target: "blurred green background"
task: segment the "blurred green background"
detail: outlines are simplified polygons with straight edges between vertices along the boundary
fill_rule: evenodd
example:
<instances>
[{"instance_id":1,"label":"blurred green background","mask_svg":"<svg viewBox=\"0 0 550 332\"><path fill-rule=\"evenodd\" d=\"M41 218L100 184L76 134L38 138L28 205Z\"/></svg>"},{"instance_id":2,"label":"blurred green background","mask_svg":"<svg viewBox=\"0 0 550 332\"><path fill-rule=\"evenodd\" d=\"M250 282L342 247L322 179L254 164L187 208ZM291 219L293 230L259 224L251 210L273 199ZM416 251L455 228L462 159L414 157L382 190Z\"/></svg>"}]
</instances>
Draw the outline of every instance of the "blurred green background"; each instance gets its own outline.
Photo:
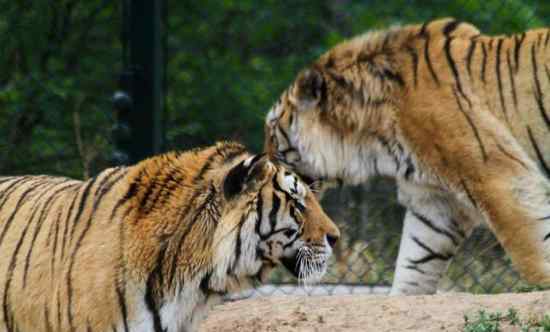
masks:
<instances>
[{"instance_id":1,"label":"blurred green background","mask_svg":"<svg viewBox=\"0 0 550 332\"><path fill-rule=\"evenodd\" d=\"M509 0L429 1L402 0L370 1L336 0L332 1L218 0L186 1L167 0L165 4L163 41L165 54L164 137L163 149L185 149L225 139L239 140L255 151L261 151L263 140L263 119L268 109L301 68L338 42L371 29L380 29L391 25L415 23L442 16L451 16L473 23L485 33L494 34L519 32L529 28L550 25L550 1ZM112 129L115 123L111 99L123 68L123 1L77 0L30 1L16 0L0 0L0 174L51 173L86 179L114 163ZM403 212L396 202L394 183L387 179L374 179L364 186L330 192L323 205L344 230L345 236L339 245L334 266L327 281L337 283L377 285L390 285ZM486 292L503 291L523 287L493 237L480 230L466 246L466 254L457 258L441 288ZM282 272L275 275L275 282L290 281Z\"/></svg>"}]
</instances>

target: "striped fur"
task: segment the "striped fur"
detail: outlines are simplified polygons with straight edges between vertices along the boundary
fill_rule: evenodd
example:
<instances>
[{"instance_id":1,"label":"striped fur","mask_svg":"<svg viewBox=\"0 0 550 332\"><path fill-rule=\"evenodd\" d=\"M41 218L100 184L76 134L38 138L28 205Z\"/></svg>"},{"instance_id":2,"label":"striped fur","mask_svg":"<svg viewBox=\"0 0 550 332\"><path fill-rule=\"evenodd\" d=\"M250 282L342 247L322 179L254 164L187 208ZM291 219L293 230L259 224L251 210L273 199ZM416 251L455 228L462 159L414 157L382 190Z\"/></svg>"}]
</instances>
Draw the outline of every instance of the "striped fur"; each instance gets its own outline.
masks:
<instances>
[{"instance_id":1,"label":"striped fur","mask_svg":"<svg viewBox=\"0 0 550 332\"><path fill-rule=\"evenodd\" d=\"M472 25L447 18L425 23L370 32L339 44L302 71L268 113L266 121L266 151L311 180L334 180L355 184L363 182L374 174L397 178L400 201L408 208L392 293L434 293L440 278L457 249L475 225L485 222L496 235L517 268L528 281L541 284L550 284L550 143L550 62L550 29L538 29L511 36L488 36L482 34Z\"/></svg>"},{"instance_id":2,"label":"striped fur","mask_svg":"<svg viewBox=\"0 0 550 332\"><path fill-rule=\"evenodd\" d=\"M322 210L310 191L291 173L267 160L264 155L252 156L240 145L232 143L219 143L214 146L183 153L169 153L151 158L130 167L111 168L84 182L53 176L0 177L0 298L2 302L0 331L140 331L194 331L210 305L220 300L222 295L249 287L257 280L264 280L274 266L281 263L305 279L319 277L331 252L331 247L339 235L338 230ZM297 259L303 250L314 253L303 259ZM312 264L320 269L303 269Z\"/></svg>"}]
</instances>

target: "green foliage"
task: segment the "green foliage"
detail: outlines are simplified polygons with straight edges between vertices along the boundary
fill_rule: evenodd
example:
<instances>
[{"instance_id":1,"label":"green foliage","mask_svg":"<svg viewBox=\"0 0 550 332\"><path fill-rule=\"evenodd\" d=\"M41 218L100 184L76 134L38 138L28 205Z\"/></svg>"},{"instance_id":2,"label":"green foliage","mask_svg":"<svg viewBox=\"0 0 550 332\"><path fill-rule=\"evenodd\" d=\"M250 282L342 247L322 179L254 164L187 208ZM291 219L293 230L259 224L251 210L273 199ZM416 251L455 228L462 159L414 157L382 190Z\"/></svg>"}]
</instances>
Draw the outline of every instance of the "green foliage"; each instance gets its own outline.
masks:
<instances>
[{"instance_id":1,"label":"green foliage","mask_svg":"<svg viewBox=\"0 0 550 332\"><path fill-rule=\"evenodd\" d=\"M369 1L347 0L334 2L296 1L184 1L166 0L165 35L166 70L165 123L166 149L179 149L208 144L220 139L238 139L255 150L261 150L263 139L263 118L266 111L291 81L299 70L329 48L344 39L371 29L383 28L393 24L415 23L441 16L453 16L478 25L483 31L491 33L508 33L546 24L550 5L534 1L508 0L421 1L417 0ZM84 1L68 0L31 2L16 0L4 1L0 13L0 74L0 133L4 138L0 146L0 173L50 172L82 176L86 167L91 173L107 165L111 147L108 137L112 122L110 98L117 85L118 74L123 70L121 44L122 10L121 3L97 0ZM81 148L77 142L74 113L79 113Z\"/></svg>"},{"instance_id":2,"label":"green foliage","mask_svg":"<svg viewBox=\"0 0 550 332\"><path fill-rule=\"evenodd\" d=\"M513 308L509 308L506 314L503 314L499 312L489 313L484 310L480 310L477 314L472 317L465 315L464 316L465 323L463 332L499 332L504 331L503 328L510 327L517 327L522 332L550 332L550 315L544 315L540 317L531 317L525 320L520 319L518 312Z\"/></svg>"},{"instance_id":3,"label":"green foliage","mask_svg":"<svg viewBox=\"0 0 550 332\"><path fill-rule=\"evenodd\" d=\"M0 174L45 173L61 174L79 177L86 176L105 166L109 148L107 132L111 123L110 116L109 96L115 87L113 67L121 62L117 28L120 23L119 9L116 5L98 1L81 2L66 0L60 0L55 2L41 1L30 3L26 1L4 1L0 13L0 43L3 47L0 57L0 132L2 139L0 154Z\"/></svg>"}]
</instances>

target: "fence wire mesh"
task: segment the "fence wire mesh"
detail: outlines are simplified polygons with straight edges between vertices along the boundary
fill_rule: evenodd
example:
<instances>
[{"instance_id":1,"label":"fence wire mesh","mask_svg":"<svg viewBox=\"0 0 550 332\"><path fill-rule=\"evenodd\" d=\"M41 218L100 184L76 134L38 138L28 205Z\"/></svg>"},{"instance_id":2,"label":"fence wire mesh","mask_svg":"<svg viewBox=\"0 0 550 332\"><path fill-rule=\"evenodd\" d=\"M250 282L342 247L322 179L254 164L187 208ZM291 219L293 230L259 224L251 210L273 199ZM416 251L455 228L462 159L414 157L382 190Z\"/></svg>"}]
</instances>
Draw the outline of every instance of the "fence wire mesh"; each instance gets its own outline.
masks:
<instances>
[{"instance_id":1,"label":"fence wire mesh","mask_svg":"<svg viewBox=\"0 0 550 332\"><path fill-rule=\"evenodd\" d=\"M269 107L302 67L342 40L371 29L378 29L397 24L419 23L436 17L451 16L473 23L485 33L494 34L521 32L525 29L550 25L550 2L519 0L498 1L494 0L432 1L408 0L268 1L264 2L223 0L187 1L166 0L164 22L165 71L164 150L189 148L223 139L240 140L257 152L261 150L263 139L263 118ZM0 170L2 174L46 173L85 178L113 163L113 147L111 129L115 125L112 113L111 97L117 86L118 77L125 67L124 5L130 2L60 0L28 3L14 0L3 4L0 13L0 132ZM366 185L330 192L323 202L324 207L341 228L343 235L336 248L331 267L322 287L309 291L326 294L365 292L385 292L391 284L398 249L404 211L397 203L394 181L376 177ZM494 237L487 230L479 229L465 244L453 261L439 288L443 291L463 291L485 293L516 291L526 286L516 273ZM255 293L263 295L303 292L294 287L295 280L282 270L277 270L270 279L271 286L258 289Z\"/></svg>"}]
</instances>

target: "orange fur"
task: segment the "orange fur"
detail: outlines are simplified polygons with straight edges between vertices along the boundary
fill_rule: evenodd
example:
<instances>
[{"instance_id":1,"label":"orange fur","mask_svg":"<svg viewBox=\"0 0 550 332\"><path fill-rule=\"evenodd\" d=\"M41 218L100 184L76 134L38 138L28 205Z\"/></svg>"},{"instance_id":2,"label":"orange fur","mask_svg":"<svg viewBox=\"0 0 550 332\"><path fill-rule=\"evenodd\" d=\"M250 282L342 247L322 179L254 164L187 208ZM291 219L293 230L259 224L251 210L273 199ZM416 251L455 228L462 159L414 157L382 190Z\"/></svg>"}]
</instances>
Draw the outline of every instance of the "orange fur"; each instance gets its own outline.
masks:
<instances>
[{"instance_id":1,"label":"orange fur","mask_svg":"<svg viewBox=\"0 0 550 332\"><path fill-rule=\"evenodd\" d=\"M108 169L86 182L77 181L59 177L37 176L0 178L0 247L3 254L0 260L0 275L2 310L1 329L5 331L159 331L194 330L211 297L245 288L257 277L263 277L277 261L277 256L259 266L258 276L248 275L237 263L238 256L257 255L248 252L245 245L257 235L239 228L256 218L255 209L261 195L266 207L274 194L273 183L289 171L263 159L258 161L243 188L233 199L224 196L224 181L228 181L228 172L252 157L242 146L234 143L219 143L214 146L182 153L168 153L145 160L134 166ZM323 244L327 235L338 237L338 230L309 192L303 192L308 201L303 216L304 232L299 236L310 245ZM279 209L289 209L295 203L283 196ZM277 214L273 223L289 217L286 210ZM176 303L173 316L164 312L171 303ZM220 247L222 241L229 246L228 250Z\"/></svg>"},{"instance_id":2,"label":"orange fur","mask_svg":"<svg viewBox=\"0 0 550 332\"><path fill-rule=\"evenodd\" d=\"M339 179L349 183L363 182L371 175L381 174L395 177L399 184L413 183L423 193L445 193L452 205L466 209L475 221L484 220L495 234L522 274L530 282L550 284L550 230L547 219L550 214L550 185L547 179L550 162L550 144L544 144L550 137L550 94L545 93L550 87L550 33L548 29L537 29L513 36L485 36L472 25L447 18L425 23L367 33L335 46L298 75L297 79L272 108L266 120L266 151L304 175L317 179Z\"/></svg>"}]
</instances>

